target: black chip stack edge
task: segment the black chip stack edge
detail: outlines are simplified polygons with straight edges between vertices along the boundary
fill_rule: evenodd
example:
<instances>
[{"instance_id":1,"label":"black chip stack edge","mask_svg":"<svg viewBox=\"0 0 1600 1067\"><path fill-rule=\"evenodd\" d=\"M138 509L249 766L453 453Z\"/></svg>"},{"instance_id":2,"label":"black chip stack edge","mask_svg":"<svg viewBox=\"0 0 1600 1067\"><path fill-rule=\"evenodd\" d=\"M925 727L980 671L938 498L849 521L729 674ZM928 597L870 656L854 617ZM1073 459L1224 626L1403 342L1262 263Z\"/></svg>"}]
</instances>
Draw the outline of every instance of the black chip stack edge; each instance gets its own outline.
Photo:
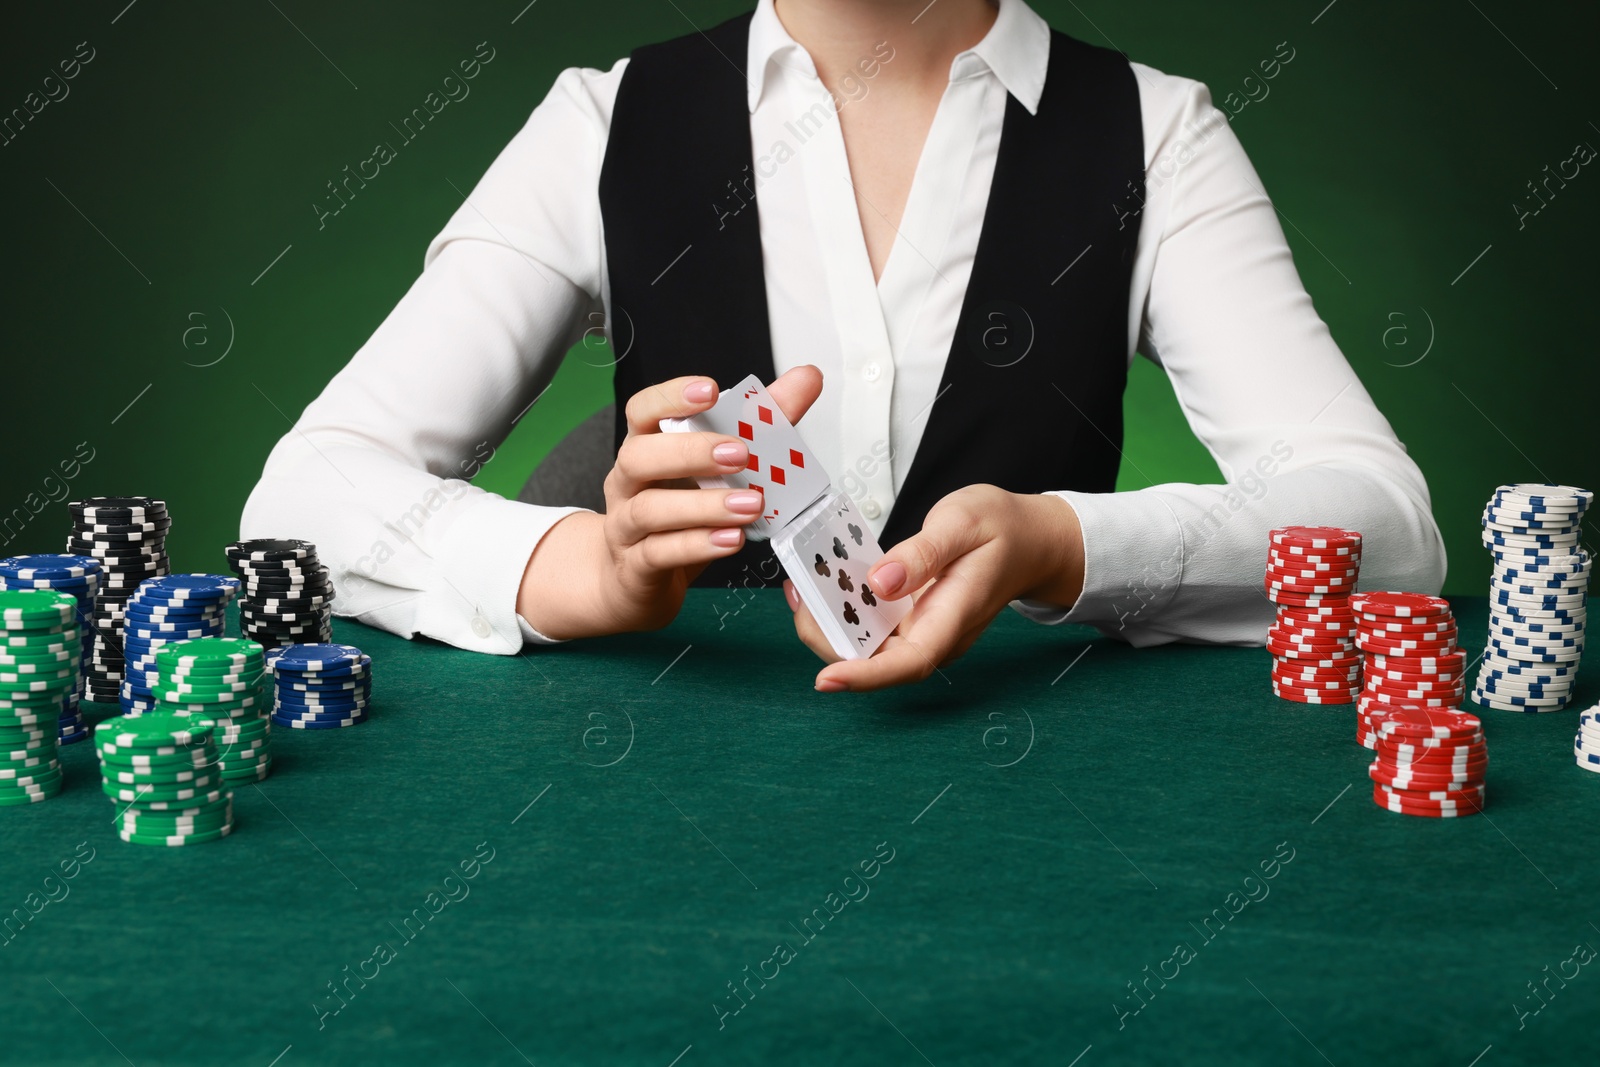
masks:
<instances>
[{"instance_id":1,"label":"black chip stack edge","mask_svg":"<svg viewBox=\"0 0 1600 1067\"><path fill-rule=\"evenodd\" d=\"M241 577L240 618L241 633L268 649L291 644L331 642L331 604L335 596L328 569L317 561L315 545L305 541L284 539L261 539L237 542L226 547L230 567Z\"/></svg>"},{"instance_id":2,"label":"black chip stack edge","mask_svg":"<svg viewBox=\"0 0 1600 1067\"><path fill-rule=\"evenodd\" d=\"M74 525L67 541L67 553L92 557L100 561L103 570L92 618L95 634L92 650L84 668L85 699L107 703L118 703L123 677L122 631L127 601L145 579L170 573L164 540L172 524L164 501L142 496L112 497L90 497L69 503Z\"/></svg>"}]
</instances>

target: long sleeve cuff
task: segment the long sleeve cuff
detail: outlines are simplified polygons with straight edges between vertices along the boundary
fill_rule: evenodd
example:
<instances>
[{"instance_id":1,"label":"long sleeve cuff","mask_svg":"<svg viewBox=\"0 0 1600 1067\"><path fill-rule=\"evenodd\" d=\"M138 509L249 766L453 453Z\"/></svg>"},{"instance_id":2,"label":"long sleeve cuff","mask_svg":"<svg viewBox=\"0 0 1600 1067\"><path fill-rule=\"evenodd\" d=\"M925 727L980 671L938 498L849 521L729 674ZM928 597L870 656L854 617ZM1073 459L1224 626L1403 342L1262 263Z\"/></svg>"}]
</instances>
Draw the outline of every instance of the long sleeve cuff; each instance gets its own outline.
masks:
<instances>
[{"instance_id":1,"label":"long sleeve cuff","mask_svg":"<svg viewBox=\"0 0 1600 1067\"><path fill-rule=\"evenodd\" d=\"M551 638L540 633L518 614L517 620L525 644L553 644L564 643L559 639Z\"/></svg>"},{"instance_id":2,"label":"long sleeve cuff","mask_svg":"<svg viewBox=\"0 0 1600 1067\"><path fill-rule=\"evenodd\" d=\"M1181 586L1184 555L1184 533L1176 516L1154 491L1138 493L1098 494L1064 491L1050 493L1068 502L1077 514L1082 532L1084 559L1084 583L1081 595L1069 611L1040 601L1016 600L1011 606L1025 617L1043 624L1079 623L1091 625L1138 646L1163 642L1171 638L1148 632L1142 641L1139 623L1159 617Z\"/></svg>"},{"instance_id":3,"label":"long sleeve cuff","mask_svg":"<svg viewBox=\"0 0 1600 1067\"><path fill-rule=\"evenodd\" d=\"M469 650L508 655L518 653L525 643L558 643L532 628L516 611L517 597L530 556L551 527L580 508L536 507L483 492L465 513L455 519L435 550L435 575L446 588L421 599L417 629L425 634Z\"/></svg>"}]
</instances>

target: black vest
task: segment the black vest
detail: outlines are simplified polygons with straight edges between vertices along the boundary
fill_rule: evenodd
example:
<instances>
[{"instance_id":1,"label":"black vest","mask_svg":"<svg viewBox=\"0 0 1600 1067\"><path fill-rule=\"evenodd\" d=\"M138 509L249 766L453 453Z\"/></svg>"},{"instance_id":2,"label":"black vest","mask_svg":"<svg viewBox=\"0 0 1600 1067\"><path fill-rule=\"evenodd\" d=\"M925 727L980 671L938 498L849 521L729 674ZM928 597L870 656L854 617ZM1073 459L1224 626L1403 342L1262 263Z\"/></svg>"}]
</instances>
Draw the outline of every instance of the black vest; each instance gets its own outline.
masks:
<instances>
[{"instance_id":1,"label":"black vest","mask_svg":"<svg viewBox=\"0 0 1600 1067\"><path fill-rule=\"evenodd\" d=\"M918 448L881 538L885 549L918 531L929 509L946 494L970 484L991 483L1013 492L1113 491L1121 454L1131 272L1144 192L1141 114L1136 79L1125 57L1052 31L1048 74L1036 115L1008 95L1000 145L981 234L955 337ZM623 407L630 396L651 384L682 375L709 375L724 387L754 372L765 382L775 378L754 185L745 67L750 14L706 31L634 50L618 89L599 188L609 274L612 341L625 356L615 367L618 445L626 434ZM758 584L779 574L767 545L759 542L706 570L700 585Z\"/></svg>"}]
</instances>

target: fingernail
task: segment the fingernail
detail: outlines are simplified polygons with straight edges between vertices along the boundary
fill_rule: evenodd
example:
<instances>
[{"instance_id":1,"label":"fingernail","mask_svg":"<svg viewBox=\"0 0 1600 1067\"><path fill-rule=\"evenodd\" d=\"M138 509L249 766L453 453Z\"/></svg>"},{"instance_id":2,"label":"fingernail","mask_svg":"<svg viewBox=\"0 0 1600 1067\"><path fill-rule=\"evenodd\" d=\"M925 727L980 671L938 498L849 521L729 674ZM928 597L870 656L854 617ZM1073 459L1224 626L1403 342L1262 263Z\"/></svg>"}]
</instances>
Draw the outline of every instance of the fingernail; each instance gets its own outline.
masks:
<instances>
[{"instance_id":1,"label":"fingernail","mask_svg":"<svg viewBox=\"0 0 1600 1067\"><path fill-rule=\"evenodd\" d=\"M714 384L708 381L695 381L684 387L684 396L687 401L697 404L712 401L716 394L716 388Z\"/></svg>"},{"instance_id":2,"label":"fingernail","mask_svg":"<svg viewBox=\"0 0 1600 1067\"><path fill-rule=\"evenodd\" d=\"M907 572L904 565L896 561L892 561L883 566L872 575L869 580L878 593L883 596L893 596L904 584L907 578Z\"/></svg>"},{"instance_id":3,"label":"fingernail","mask_svg":"<svg viewBox=\"0 0 1600 1067\"><path fill-rule=\"evenodd\" d=\"M745 446L736 442L724 442L714 447L712 455L716 462L725 466L743 466L748 460L748 450Z\"/></svg>"},{"instance_id":4,"label":"fingernail","mask_svg":"<svg viewBox=\"0 0 1600 1067\"><path fill-rule=\"evenodd\" d=\"M763 498L761 493L747 490L730 493L726 498L725 503L730 511L738 513L755 513L762 507Z\"/></svg>"},{"instance_id":5,"label":"fingernail","mask_svg":"<svg viewBox=\"0 0 1600 1067\"><path fill-rule=\"evenodd\" d=\"M734 528L728 529L719 529L712 532L709 538L712 544L721 548L737 547L741 542L743 535L742 529Z\"/></svg>"},{"instance_id":6,"label":"fingernail","mask_svg":"<svg viewBox=\"0 0 1600 1067\"><path fill-rule=\"evenodd\" d=\"M816 691L827 693L831 693L847 691L848 687L845 683L829 678L819 678L815 685Z\"/></svg>"},{"instance_id":7,"label":"fingernail","mask_svg":"<svg viewBox=\"0 0 1600 1067\"><path fill-rule=\"evenodd\" d=\"M798 611L799 605L799 597L793 585L792 581L786 580L783 584L784 594L792 612Z\"/></svg>"}]
</instances>

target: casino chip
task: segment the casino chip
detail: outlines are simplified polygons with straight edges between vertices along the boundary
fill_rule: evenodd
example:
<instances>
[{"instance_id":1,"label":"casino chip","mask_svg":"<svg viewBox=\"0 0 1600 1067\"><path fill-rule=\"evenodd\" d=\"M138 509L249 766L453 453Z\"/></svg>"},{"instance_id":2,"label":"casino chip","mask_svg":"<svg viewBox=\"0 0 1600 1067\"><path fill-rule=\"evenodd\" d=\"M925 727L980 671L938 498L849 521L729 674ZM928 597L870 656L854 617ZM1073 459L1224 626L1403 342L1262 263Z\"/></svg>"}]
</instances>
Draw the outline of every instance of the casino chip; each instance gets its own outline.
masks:
<instances>
[{"instance_id":1,"label":"casino chip","mask_svg":"<svg viewBox=\"0 0 1600 1067\"><path fill-rule=\"evenodd\" d=\"M0 806L19 806L45 800L61 792L62 770L57 754L64 701L79 687L82 630L79 621L80 605L75 595L51 589L0 589L0 708Z\"/></svg>"},{"instance_id":2,"label":"casino chip","mask_svg":"<svg viewBox=\"0 0 1600 1067\"><path fill-rule=\"evenodd\" d=\"M1265 593L1277 606L1276 621L1267 634L1267 647L1273 658L1271 676L1274 693L1283 699L1310 704L1350 704L1360 690L1359 655L1354 642L1355 620L1348 603L1359 576L1361 534L1331 527L1290 527L1271 531L1265 575Z\"/></svg>"},{"instance_id":3,"label":"casino chip","mask_svg":"<svg viewBox=\"0 0 1600 1067\"><path fill-rule=\"evenodd\" d=\"M263 539L231 543L226 550L231 566L243 583L240 611L241 631L267 649L298 643L324 643L331 640L331 604L335 597L328 569L317 561L315 546L305 541L285 539Z\"/></svg>"},{"instance_id":4,"label":"casino chip","mask_svg":"<svg viewBox=\"0 0 1600 1067\"><path fill-rule=\"evenodd\" d=\"M1374 782L1374 802L1389 811L1416 816L1447 818L1480 813L1486 801L1485 779L1488 757L1480 720L1474 715L1449 709L1437 709L1408 704L1397 704L1374 711L1369 718L1376 756L1368 771Z\"/></svg>"},{"instance_id":5,"label":"casino chip","mask_svg":"<svg viewBox=\"0 0 1600 1067\"><path fill-rule=\"evenodd\" d=\"M206 719L215 724L216 769L224 785L231 787L268 778L273 763L271 741L271 677L266 668L263 648L252 640L213 637L167 644L156 653L157 680L151 693L163 710L182 717Z\"/></svg>"},{"instance_id":6,"label":"casino chip","mask_svg":"<svg viewBox=\"0 0 1600 1067\"><path fill-rule=\"evenodd\" d=\"M1482 515L1483 541L1495 559L1490 589L1490 616L1487 646L1472 694L1474 702L1486 708L1533 713L1563 710L1570 700L1585 639L1587 594L1592 559L1580 545L1583 517L1594 496L1591 491L1560 485L1526 483L1498 487Z\"/></svg>"},{"instance_id":7,"label":"casino chip","mask_svg":"<svg viewBox=\"0 0 1600 1067\"><path fill-rule=\"evenodd\" d=\"M119 702L123 671L123 618L127 601L143 580L169 573L164 541L171 524L165 503L154 498L136 497L94 497L68 503L74 523L66 551L95 558L102 566L93 619L95 636L91 654L86 657L84 698L98 702Z\"/></svg>"},{"instance_id":8,"label":"casino chip","mask_svg":"<svg viewBox=\"0 0 1600 1067\"><path fill-rule=\"evenodd\" d=\"M126 604L123 624L124 678L118 694L125 714L136 715L156 710L159 700L154 691L160 681L159 652L168 645L207 638L219 638L225 633L226 609L239 585L238 579L226 575L180 574L145 580Z\"/></svg>"},{"instance_id":9,"label":"casino chip","mask_svg":"<svg viewBox=\"0 0 1600 1067\"><path fill-rule=\"evenodd\" d=\"M1580 713L1578 732L1575 737L1574 752L1577 765L1588 771L1600 773L1600 704Z\"/></svg>"},{"instance_id":10,"label":"casino chip","mask_svg":"<svg viewBox=\"0 0 1600 1067\"><path fill-rule=\"evenodd\" d=\"M292 729L315 730L340 728L365 723L371 698L371 658L354 646L322 643L289 644L267 652L266 663L276 678L276 692L272 719L276 725Z\"/></svg>"},{"instance_id":11,"label":"casino chip","mask_svg":"<svg viewBox=\"0 0 1600 1067\"><path fill-rule=\"evenodd\" d=\"M59 744L71 744L88 738L90 731L78 707L85 687L81 667L92 655L94 636L93 619L96 597L102 573L100 561L92 557L69 555L25 555L0 559L0 589L46 589L73 595L77 601L76 622L81 634L78 650L59 649L52 652L13 647L0 648L0 669L24 661L37 661L43 654L56 661L72 659L81 665L72 690L63 698L59 726Z\"/></svg>"},{"instance_id":12,"label":"casino chip","mask_svg":"<svg viewBox=\"0 0 1600 1067\"><path fill-rule=\"evenodd\" d=\"M1442 598L1410 592L1378 591L1355 594L1350 601L1356 620L1356 644L1364 656L1362 689L1357 704L1357 742L1371 750L1378 744L1377 716L1391 714L1396 708L1417 708L1440 712L1457 708L1465 697L1464 672L1466 657L1457 644L1458 631L1450 604Z\"/></svg>"},{"instance_id":13,"label":"casino chip","mask_svg":"<svg viewBox=\"0 0 1600 1067\"><path fill-rule=\"evenodd\" d=\"M215 738L221 727L209 719L161 710L134 717L111 718L95 727L94 740L102 775L102 789L117 807L116 821L119 838L132 843L169 847L218 840L233 829L232 785L224 776Z\"/></svg>"}]
</instances>

